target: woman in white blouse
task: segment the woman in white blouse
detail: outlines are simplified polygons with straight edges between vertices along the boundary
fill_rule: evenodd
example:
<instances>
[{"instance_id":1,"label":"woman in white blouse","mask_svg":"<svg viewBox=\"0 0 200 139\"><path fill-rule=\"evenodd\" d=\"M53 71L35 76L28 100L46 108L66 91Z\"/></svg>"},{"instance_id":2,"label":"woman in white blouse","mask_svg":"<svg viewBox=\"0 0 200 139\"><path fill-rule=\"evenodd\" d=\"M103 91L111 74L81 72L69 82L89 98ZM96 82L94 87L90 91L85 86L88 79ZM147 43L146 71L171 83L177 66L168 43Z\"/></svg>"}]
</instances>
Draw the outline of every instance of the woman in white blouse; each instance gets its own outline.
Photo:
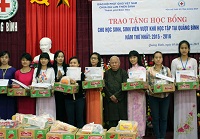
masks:
<instances>
[{"instance_id":1,"label":"woman in white blouse","mask_svg":"<svg viewBox=\"0 0 200 139\"><path fill-rule=\"evenodd\" d=\"M42 53L39 58L38 67L34 69L34 71L32 85L36 83L50 83L53 87L55 80L55 75L54 70L51 65L50 60L49 54L47 53ZM47 114L49 114L55 118L56 118L55 98L53 94L52 97L42 98L37 98L36 101L36 115L40 115L44 113Z\"/></svg>"},{"instance_id":2,"label":"woman in white blouse","mask_svg":"<svg viewBox=\"0 0 200 139\"><path fill-rule=\"evenodd\" d=\"M195 89L193 90L177 90L174 94L174 139L197 139L198 137L197 124L197 104L196 91ZM177 78L176 75L176 71L187 70L193 70L194 72L194 76L197 77L197 60L191 57L190 56L190 45L188 41L184 40L179 43L178 48L179 53L177 58L173 59L171 65L172 77Z\"/></svg>"}]
</instances>

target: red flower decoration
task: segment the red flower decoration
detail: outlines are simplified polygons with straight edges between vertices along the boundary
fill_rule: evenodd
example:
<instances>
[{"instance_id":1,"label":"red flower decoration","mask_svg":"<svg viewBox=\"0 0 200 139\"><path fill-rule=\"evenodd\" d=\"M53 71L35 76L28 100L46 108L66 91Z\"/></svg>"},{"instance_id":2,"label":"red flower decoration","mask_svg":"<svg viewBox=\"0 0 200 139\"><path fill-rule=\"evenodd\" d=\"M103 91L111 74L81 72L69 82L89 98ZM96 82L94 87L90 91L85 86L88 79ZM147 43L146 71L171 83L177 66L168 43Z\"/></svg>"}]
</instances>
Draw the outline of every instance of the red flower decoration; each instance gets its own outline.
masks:
<instances>
[{"instance_id":1,"label":"red flower decoration","mask_svg":"<svg viewBox=\"0 0 200 139\"><path fill-rule=\"evenodd\" d=\"M106 64L104 64L105 71L106 70L108 70L108 68Z\"/></svg>"},{"instance_id":2,"label":"red flower decoration","mask_svg":"<svg viewBox=\"0 0 200 139\"><path fill-rule=\"evenodd\" d=\"M192 116L193 114L193 112L188 113Z\"/></svg>"},{"instance_id":3,"label":"red flower decoration","mask_svg":"<svg viewBox=\"0 0 200 139\"><path fill-rule=\"evenodd\" d=\"M182 127L178 129L178 132L184 132L184 129Z\"/></svg>"},{"instance_id":4,"label":"red flower decoration","mask_svg":"<svg viewBox=\"0 0 200 139\"><path fill-rule=\"evenodd\" d=\"M110 67L109 62L107 66L104 62L103 66L104 70L105 71L110 69Z\"/></svg>"},{"instance_id":5,"label":"red flower decoration","mask_svg":"<svg viewBox=\"0 0 200 139\"><path fill-rule=\"evenodd\" d=\"M152 117L150 116L148 116L148 121L152 121Z\"/></svg>"},{"instance_id":6,"label":"red flower decoration","mask_svg":"<svg viewBox=\"0 0 200 139\"><path fill-rule=\"evenodd\" d=\"M184 127L184 129L189 129L191 127L187 124L185 124Z\"/></svg>"},{"instance_id":7,"label":"red flower decoration","mask_svg":"<svg viewBox=\"0 0 200 139\"><path fill-rule=\"evenodd\" d=\"M154 65L153 61L150 61L149 64L149 66L153 66Z\"/></svg>"}]
</instances>

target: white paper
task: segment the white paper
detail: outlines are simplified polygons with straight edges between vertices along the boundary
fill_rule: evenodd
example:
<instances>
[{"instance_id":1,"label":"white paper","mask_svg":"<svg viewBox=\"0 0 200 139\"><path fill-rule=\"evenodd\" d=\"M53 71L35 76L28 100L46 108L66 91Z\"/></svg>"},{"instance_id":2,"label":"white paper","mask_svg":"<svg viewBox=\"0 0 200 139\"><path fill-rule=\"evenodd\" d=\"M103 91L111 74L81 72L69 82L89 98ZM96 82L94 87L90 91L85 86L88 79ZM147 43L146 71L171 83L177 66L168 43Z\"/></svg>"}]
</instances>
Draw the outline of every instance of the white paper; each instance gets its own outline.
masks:
<instances>
[{"instance_id":1,"label":"white paper","mask_svg":"<svg viewBox=\"0 0 200 139\"><path fill-rule=\"evenodd\" d=\"M146 81L146 71L144 70L136 70L128 72L129 80L128 78L127 82L140 81Z\"/></svg>"},{"instance_id":2,"label":"white paper","mask_svg":"<svg viewBox=\"0 0 200 139\"><path fill-rule=\"evenodd\" d=\"M181 74L191 76L195 76L194 70L176 70L176 82L183 82L180 77Z\"/></svg>"},{"instance_id":3,"label":"white paper","mask_svg":"<svg viewBox=\"0 0 200 139\"><path fill-rule=\"evenodd\" d=\"M162 75L163 74L156 73L156 77L162 79L172 82L174 82L174 79L170 77Z\"/></svg>"},{"instance_id":4,"label":"white paper","mask_svg":"<svg viewBox=\"0 0 200 139\"><path fill-rule=\"evenodd\" d=\"M85 75L86 79L84 80L103 80L103 67L85 67Z\"/></svg>"},{"instance_id":5,"label":"white paper","mask_svg":"<svg viewBox=\"0 0 200 139\"><path fill-rule=\"evenodd\" d=\"M8 86L9 79L0 79L0 86Z\"/></svg>"},{"instance_id":6,"label":"white paper","mask_svg":"<svg viewBox=\"0 0 200 139\"><path fill-rule=\"evenodd\" d=\"M11 79L12 81L18 84L24 88L27 89L28 89L30 88L21 82L17 80L13 79Z\"/></svg>"},{"instance_id":7,"label":"white paper","mask_svg":"<svg viewBox=\"0 0 200 139\"><path fill-rule=\"evenodd\" d=\"M67 67L67 71L66 75L70 77L71 79L76 80L76 81L81 80L81 67Z\"/></svg>"},{"instance_id":8,"label":"white paper","mask_svg":"<svg viewBox=\"0 0 200 139\"><path fill-rule=\"evenodd\" d=\"M154 80L154 84L156 85L159 84L157 85L164 84L168 84L170 82L164 79L158 79L160 80L156 79L158 80Z\"/></svg>"},{"instance_id":9,"label":"white paper","mask_svg":"<svg viewBox=\"0 0 200 139\"><path fill-rule=\"evenodd\" d=\"M51 89L51 84L49 83L35 83L30 86L40 89L38 88L41 88Z\"/></svg>"}]
</instances>

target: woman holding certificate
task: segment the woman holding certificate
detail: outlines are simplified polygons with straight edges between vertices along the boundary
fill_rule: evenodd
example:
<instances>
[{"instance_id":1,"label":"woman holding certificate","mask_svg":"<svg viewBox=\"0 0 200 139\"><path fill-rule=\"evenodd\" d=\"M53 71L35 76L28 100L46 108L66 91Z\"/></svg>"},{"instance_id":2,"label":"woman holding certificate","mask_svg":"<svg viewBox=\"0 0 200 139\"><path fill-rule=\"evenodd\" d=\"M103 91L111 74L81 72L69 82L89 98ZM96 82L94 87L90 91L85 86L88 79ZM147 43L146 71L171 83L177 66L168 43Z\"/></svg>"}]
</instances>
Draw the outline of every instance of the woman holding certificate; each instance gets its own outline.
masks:
<instances>
[{"instance_id":1,"label":"woman holding certificate","mask_svg":"<svg viewBox=\"0 0 200 139\"><path fill-rule=\"evenodd\" d=\"M85 96L82 87L82 82L84 79L84 74L82 73L80 74L78 70L75 68L80 66L80 60L76 57L71 57L69 61L69 67L67 71L67 76L69 75L70 79L70 83L73 84L78 83L79 87L79 91L76 93L72 94L66 93L65 96L65 103L67 118L67 123L75 126L79 128L82 128L84 125L84 118L85 100ZM80 77L79 75L79 80L78 77L75 81L75 78L71 77L72 74L69 73L71 67L80 75L82 76Z\"/></svg>"},{"instance_id":2,"label":"woman holding certificate","mask_svg":"<svg viewBox=\"0 0 200 139\"><path fill-rule=\"evenodd\" d=\"M196 103L197 105L196 94L196 90L179 90L174 93L174 139L196 139L198 138L197 129L197 108ZM172 76L177 79L175 80L178 82L182 82L186 81L194 77L194 81L196 81L197 73L197 63L196 59L190 57L190 43L185 40L184 40L179 43L178 50L179 52L178 56L180 57L174 59L171 64L171 66ZM177 71L182 72L186 72L184 71L187 70L187 73L192 73L189 75L184 75L184 73L183 73L182 77L180 76L178 77ZM188 78L183 79L183 75L188 76ZM178 78L180 81L177 80Z\"/></svg>"},{"instance_id":3,"label":"woman holding certificate","mask_svg":"<svg viewBox=\"0 0 200 139\"><path fill-rule=\"evenodd\" d=\"M133 121L133 120L138 122L138 135L141 139L144 135L145 137L146 119L146 98L144 90L133 90L128 92L128 119L129 121ZM133 50L134 51L130 51L128 56L129 60L130 67L131 67L128 71L129 78L133 80L136 81L146 81L146 69L144 68L142 63L141 58L138 52ZM139 73L140 75L143 74L145 74L141 76L145 77L145 79L142 78L142 79L131 78L130 75L131 74L136 74ZM137 75L133 76L135 77L139 76Z\"/></svg>"},{"instance_id":4,"label":"woman holding certificate","mask_svg":"<svg viewBox=\"0 0 200 139\"><path fill-rule=\"evenodd\" d=\"M32 82L34 69L30 67L31 61L32 63L32 58L30 54L29 53L25 53L23 54L22 54L21 58L21 62L22 68L16 71L15 74L15 79L19 81L28 86L31 85ZM29 114L35 114L36 104L36 100L35 98L31 98L27 96L28 97L24 96L21 96L23 97L17 97L17 101L18 111L17 111L18 113Z\"/></svg>"},{"instance_id":5,"label":"woman holding certificate","mask_svg":"<svg viewBox=\"0 0 200 139\"><path fill-rule=\"evenodd\" d=\"M149 101L151 112L153 128L156 138L157 139L164 139L166 134L167 124L168 111L170 99L169 97L169 93L163 92L159 93L155 93L155 91L150 88L155 85L165 84L169 84L169 82L167 81L156 77L156 74L160 74L166 76L171 77L171 73L169 68L164 66L163 67L162 61L163 63L163 56L161 52L160 51L156 51L153 55L153 58L154 66L150 67L147 72L148 77L147 77L149 85Z\"/></svg>"},{"instance_id":6,"label":"woman holding certificate","mask_svg":"<svg viewBox=\"0 0 200 139\"><path fill-rule=\"evenodd\" d=\"M12 119L11 118L16 112L16 101L15 97L8 97L7 94L0 94L0 119L4 119L4 120L8 119ZM13 67L9 65L10 55L8 51L2 51L0 54L0 79L9 79L8 85L12 84L10 79L13 79L14 77L14 76L16 69ZM1 90L1 93L3 93L2 91L4 90Z\"/></svg>"},{"instance_id":7,"label":"woman holding certificate","mask_svg":"<svg viewBox=\"0 0 200 139\"><path fill-rule=\"evenodd\" d=\"M103 111L102 113L103 108L102 97L101 93L101 89L100 88L97 88L93 89L87 89L86 92L86 121L87 123L91 123L94 122L96 124L103 124ZM90 66L93 67L101 67L101 57L99 53L98 53L95 52L90 55Z\"/></svg>"}]
</instances>

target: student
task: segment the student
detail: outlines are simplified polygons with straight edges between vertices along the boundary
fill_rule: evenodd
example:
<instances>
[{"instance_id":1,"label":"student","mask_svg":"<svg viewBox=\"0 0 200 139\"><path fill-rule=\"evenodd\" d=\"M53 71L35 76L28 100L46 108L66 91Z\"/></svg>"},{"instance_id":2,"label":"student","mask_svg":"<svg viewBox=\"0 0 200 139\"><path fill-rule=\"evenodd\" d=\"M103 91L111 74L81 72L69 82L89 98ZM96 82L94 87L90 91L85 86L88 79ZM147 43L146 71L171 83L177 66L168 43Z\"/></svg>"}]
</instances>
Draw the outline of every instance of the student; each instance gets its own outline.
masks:
<instances>
[{"instance_id":1,"label":"student","mask_svg":"<svg viewBox=\"0 0 200 139\"><path fill-rule=\"evenodd\" d=\"M144 90L131 90L133 91L128 91L128 120L130 121L134 121L138 122L138 136L142 139L143 136L145 136L146 120L146 98ZM144 72L146 76L146 70L143 66L140 55L139 54L137 51L133 50L134 51L130 51L128 57L129 59L130 69L128 69L128 73L132 71L134 75L134 71L144 71Z\"/></svg>"},{"instance_id":2,"label":"student","mask_svg":"<svg viewBox=\"0 0 200 139\"><path fill-rule=\"evenodd\" d=\"M171 73L169 68L164 66L163 67L162 61L163 63L163 56L161 52L160 51L156 51L153 55L154 66L149 68L147 72L148 77L149 89L150 94L149 95L149 102L151 111L153 128L156 138L157 139L164 139L166 134L167 124L167 120L169 105L170 100L169 95L169 93L162 93L154 94L153 90L151 88L152 85L159 84L168 84L168 81L157 78L156 77L156 73L162 74L162 75L166 76L171 77Z\"/></svg>"},{"instance_id":3,"label":"student","mask_svg":"<svg viewBox=\"0 0 200 139\"><path fill-rule=\"evenodd\" d=\"M16 98L14 97L8 97L7 94L0 94L0 118L5 120L10 119L11 119L11 118L16 112ZM9 65L10 57L10 55L8 51L2 51L0 54L0 79L9 79L9 85L11 85L11 83L12 83L10 79L13 79L14 77L14 76L16 69L13 67Z\"/></svg>"},{"instance_id":4,"label":"student","mask_svg":"<svg viewBox=\"0 0 200 139\"><path fill-rule=\"evenodd\" d=\"M104 89L105 95L104 107L105 111L105 121L108 125L107 129L109 129L112 127L116 127L120 119L121 120L127 120L127 92L122 92L121 85L122 83L127 81L128 76L126 71L120 68L120 61L119 57L115 56L112 56L110 59L110 64L111 68L105 72L104 77L105 85Z\"/></svg>"},{"instance_id":5,"label":"student","mask_svg":"<svg viewBox=\"0 0 200 139\"><path fill-rule=\"evenodd\" d=\"M79 92L74 94L66 94L65 98L65 102L67 117L67 123L75 126L79 128L82 128L84 125L84 118L85 100L85 96L82 87L82 82L84 79L84 75L82 72L81 76L81 80L79 81L77 81L78 85L79 85ZM69 61L69 66L72 67L79 67L80 65L80 60L76 57L71 57ZM76 81L71 80L70 82L73 83L75 83Z\"/></svg>"},{"instance_id":6,"label":"student","mask_svg":"<svg viewBox=\"0 0 200 139\"><path fill-rule=\"evenodd\" d=\"M15 74L15 79L19 81L28 86L31 85L32 82L34 69L29 67L31 66L30 65L32 61L32 58L30 54L29 53L26 53L22 54L21 58L21 62L22 68L16 71ZM17 104L18 108L17 112L19 113L28 114L35 114L36 104L36 100L37 99L33 98L23 96L21 97L17 97Z\"/></svg>"},{"instance_id":7,"label":"student","mask_svg":"<svg viewBox=\"0 0 200 139\"><path fill-rule=\"evenodd\" d=\"M50 60L49 54L45 52L40 55L39 60L38 67L34 69L34 71L32 85L36 83L50 83L53 87L55 80L55 75L54 70L51 65ZM53 94L52 97L42 98L36 98L36 115L40 115L46 113L44 114L49 114L55 118L56 118L55 98Z\"/></svg>"},{"instance_id":8,"label":"student","mask_svg":"<svg viewBox=\"0 0 200 139\"><path fill-rule=\"evenodd\" d=\"M54 56L54 61L53 66L55 74L55 82L60 82L61 78L64 76L66 76L66 70L68 65L65 62L65 57L64 52L63 52L59 50L59 51L56 52ZM54 91L55 96L56 108L56 119L64 122L68 122L65 120L67 119L65 111L66 107L65 109L65 97L64 99L65 95L62 92Z\"/></svg>"},{"instance_id":9,"label":"student","mask_svg":"<svg viewBox=\"0 0 200 139\"><path fill-rule=\"evenodd\" d=\"M101 93L101 89L99 88L95 89L87 89L86 92L86 121L87 123L91 123L94 122L96 124L103 124L103 111L102 113L103 108L102 99L103 99ZM101 67L101 57L99 53L95 52L90 55L90 66L93 67Z\"/></svg>"},{"instance_id":10,"label":"student","mask_svg":"<svg viewBox=\"0 0 200 139\"><path fill-rule=\"evenodd\" d=\"M174 93L174 139L196 139L198 138L197 125L197 107L196 90L179 90ZM178 52L179 50L178 58L176 58L172 61L171 66L172 75L175 79L176 71L177 70L194 70L194 76L197 77L197 60L193 58L190 57L190 45L188 41L184 40L179 43Z\"/></svg>"}]
</instances>

